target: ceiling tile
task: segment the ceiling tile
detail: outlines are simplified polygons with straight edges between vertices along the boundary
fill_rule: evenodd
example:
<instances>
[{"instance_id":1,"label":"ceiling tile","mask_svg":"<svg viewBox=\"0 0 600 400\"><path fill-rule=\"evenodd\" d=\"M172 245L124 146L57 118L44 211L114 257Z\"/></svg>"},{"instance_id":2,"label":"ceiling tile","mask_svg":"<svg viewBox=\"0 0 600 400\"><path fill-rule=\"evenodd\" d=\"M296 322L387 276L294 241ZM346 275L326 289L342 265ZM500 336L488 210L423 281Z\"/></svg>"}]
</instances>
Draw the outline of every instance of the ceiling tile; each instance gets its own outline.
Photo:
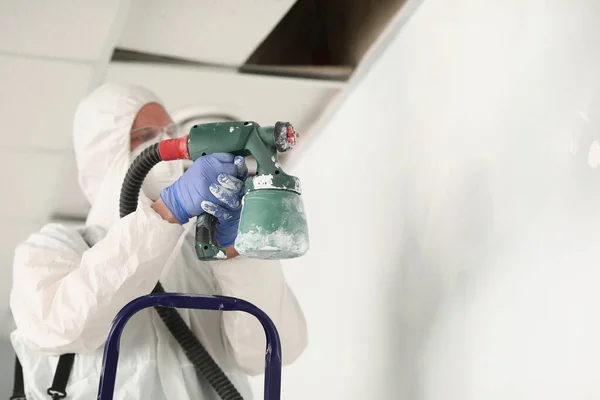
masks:
<instances>
[{"instance_id":1,"label":"ceiling tile","mask_svg":"<svg viewBox=\"0 0 600 400\"><path fill-rule=\"evenodd\" d=\"M208 0L176 0L167 2L159 0L134 0L118 46L127 49L213 63L240 66L270 32L295 2L295 0L242 0L230 1Z\"/></svg>"},{"instance_id":2,"label":"ceiling tile","mask_svg":"<svg viewBox=\"0 0 600 400\"><path fill-rule=\"evenodd\" d=\"M87 214L89 210L89 204L78 185L77 174L77 169L74 156L71 154L64 156L63 170L61 173L61 178L60 187L57 194L57 199L54 207L52 213L58 216L67 217L79 217L84 218Z\"/></svg>"},{"instance_id":3,"label":"ceiling tile","mask_svg":"<svg viewBox=\"0 0 600 400\"><path fill-rule=\"evenodd\" d=\"M116 0L78 2L70 0L56 0L47 2L39 1L34 4L26 1L14 0L3 0L0 15L0 53L5 53L75 59L92 61L100 58L105 49L107 39L111 32L116 14L121 11L122 1Z\"/></svg>"},{"instance_id":4,"label":"ceiling tile","mask_svg":"<svg viewBox=\"0 0 600 400\"><path fill-rule=\"evenodd\" d=\"M64 155L60 153L22 152L0 148L0 156L4 168L0 169L0 180L3 186L3 194L0 199L0 218L10 218L41 219L46 218L54 203L61 176L61 170Z\"/></svg>"},{"instance_id":5,"label":"ceiling tile","mask_svg":"<svg viewBox=\"0 0 600 400\"><path fill-rule=\"evenodd\" d=\"M35 148L57 150L63 150L71 147L71 134L73 115L77 104L89 88L93 70L91 66L73 63L38 60L11 56L0 55L0 116L3 122L2 147L21 148Z\"/></svg>"}]
</instances>

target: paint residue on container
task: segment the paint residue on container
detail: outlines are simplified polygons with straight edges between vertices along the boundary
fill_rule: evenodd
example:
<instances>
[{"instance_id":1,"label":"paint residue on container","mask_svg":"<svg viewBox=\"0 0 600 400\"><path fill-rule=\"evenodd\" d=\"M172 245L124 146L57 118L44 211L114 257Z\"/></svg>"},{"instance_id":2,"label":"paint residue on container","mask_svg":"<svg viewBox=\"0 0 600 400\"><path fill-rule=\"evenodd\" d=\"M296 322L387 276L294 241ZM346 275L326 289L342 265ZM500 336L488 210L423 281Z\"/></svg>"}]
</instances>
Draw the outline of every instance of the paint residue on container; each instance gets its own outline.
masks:
<instances>
[{"instance_id":1,"label":"paint residue on container","mask_svg":"<svg viewBox=\"0 0 600 400\"><path fill-rule=\"evenodd\" d=\"M273 189L288 190L292 190L300 194L302 191L301 184L299 179L293 179L294 187L289 187L285 185L279 186L274 185L273 182L274 176L271 174L265 174L263 175L257 175L251 178L254 189Z\"/></svg>"},{"instance_id":2,"label":"paint residue on container","mask_svg":"<svg viewBox=\"0 0 600 400\"><path fill-rule=\"evenodd\" d=\"M277 189L277 187L273 186L273 175L269 174L264 174L266 175L258 175L254 177L252 181L255 189Z\"/></svg>"},{"instance_id":3,"label":"paint residue on container","mask_svg":"<svg viewBox=\"0 0 600 400\"><path fill-rule=\"evenodd\" d=\"M242 255L250 258L269 259L285 259L299 257L306 253L309 247L308 233L303 230L292 232L287 231L281 228L273 232L265 233L259 227L257 229L238 235L236 239L235 246L236 250Z\"/></svg>"}]
</instances>

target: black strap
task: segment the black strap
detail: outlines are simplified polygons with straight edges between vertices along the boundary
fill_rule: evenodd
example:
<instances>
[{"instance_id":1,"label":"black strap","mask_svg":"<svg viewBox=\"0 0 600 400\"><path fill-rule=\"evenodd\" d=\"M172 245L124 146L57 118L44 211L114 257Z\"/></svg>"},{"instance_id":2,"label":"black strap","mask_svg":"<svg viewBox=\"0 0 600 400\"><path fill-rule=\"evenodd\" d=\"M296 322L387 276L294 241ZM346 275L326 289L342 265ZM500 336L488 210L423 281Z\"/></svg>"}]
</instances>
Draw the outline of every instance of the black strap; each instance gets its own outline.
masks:
<instances>
[{"instance_id":1,"label":"black strap","mask_svg":"<svg viewBox=\"0 0 600 400\"><path fill-rule=\"evenodd\" d=\"M63 399L67 396L66 389L74 361L75 354L71 353L60 355L53 380L52 385L47 391L48 395L54 400ZM15 358L14 380L13 389L13 393L9 400L26 400L24 389L24 384L22 366L17 356Z\"/></svg>"},{"instance_id":2,"label":"black strap","mask_svg":"<svg viewBox=\"0 0 600 400\"><path fill-rule=\"evenodd\" d=\"M14 379L12 397L11 395L10 400L26 400L25 392L24 391L24 387L22 367L18 357L15 357Z\"/></svg>"},{"instance_id":3,"label":"black strap","mask_svg":"<svg viewBox=\"0 0 600 400\"><path fill-rule=\"evenodd\" d=\"M62 399L67 396L66 389L71 372L74 360L75 354L71 353L60 355L53 380L52 385L47 391L48 395L50 395L53 400Z\"/></svg>"},{"instance_id":4,"label":"black strap","mask_svg":"<svg viewBox=\"0 0 600 400\"><path fill-rule=\"evenodd\" d=\"M71 353L66 354L62 354L59 358L55 372L53 380L52 385L47 391L48 395L50 395L53 400L62 399L67 396L66 389L71 372L74 361L75 354Z\"/></svg>"}]
</instances>

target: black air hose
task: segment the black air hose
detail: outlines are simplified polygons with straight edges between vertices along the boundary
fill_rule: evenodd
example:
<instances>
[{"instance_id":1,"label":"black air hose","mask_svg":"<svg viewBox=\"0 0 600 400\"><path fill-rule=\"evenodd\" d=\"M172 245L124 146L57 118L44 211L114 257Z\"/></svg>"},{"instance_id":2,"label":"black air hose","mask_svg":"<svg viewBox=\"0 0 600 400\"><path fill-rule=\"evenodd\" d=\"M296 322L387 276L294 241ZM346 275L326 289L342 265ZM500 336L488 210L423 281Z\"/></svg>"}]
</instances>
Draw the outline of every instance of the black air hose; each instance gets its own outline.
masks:
<instances>
[{"instance_id":1,"label":"black air hose","mask_svg":"<svg viewBox=\"0 0 600 400\"><path fill-rule=\"evenodd\" d=\"M200 376L204 377L223 400L243 400L242 396L184 321L176 309L156 307L156 311L170 332L180 345ZM140 189L145 178L151 169L162 160L159 152L158 143L144 150L134 161L125 176L120 195L120 214L121 218L135 211L137 207ZM151 293L162 293L166 292L159 281Z\"/></svg>"}]
</instances>

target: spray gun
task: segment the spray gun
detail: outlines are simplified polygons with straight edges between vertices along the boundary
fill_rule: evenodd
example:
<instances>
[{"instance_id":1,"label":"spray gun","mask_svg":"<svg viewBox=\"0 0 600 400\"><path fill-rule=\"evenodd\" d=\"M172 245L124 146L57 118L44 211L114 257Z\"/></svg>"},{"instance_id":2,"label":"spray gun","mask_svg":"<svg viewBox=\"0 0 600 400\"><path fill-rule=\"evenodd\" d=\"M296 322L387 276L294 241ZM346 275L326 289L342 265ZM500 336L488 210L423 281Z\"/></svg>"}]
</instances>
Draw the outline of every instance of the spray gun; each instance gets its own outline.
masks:
<instances>
[{"instance_id":1,"label":"spray gun","mask_svg":"<svg viewBox=\"0 0 600 400\"><path fill-rule=\"evenodd\" d=\"M302 256L309 249L309 235L301 196L301 187L299 179L284 172L278 160L278 152L285 152L294 148L298 135L289 122L277 122L274 126L262 127L254 121L240 122L223 122L194 125L187 136L165 140L145 150L134 161L128 172L124 182L120 200L121 216L126 215L136 208L142 181L151 168L159 162L181 159L195 160L203 156L214 153L229 153L246 157L253 156L257 163L257 174L246 179L238 233L234 246L238 253L249 258L268 259L288 259ZM195 247L198 258L205 261L226 258L226 252L216 241L216 231L218 220L210 214L204 213L196 218L196 238Z\"/></svg>"}]
</instances>

